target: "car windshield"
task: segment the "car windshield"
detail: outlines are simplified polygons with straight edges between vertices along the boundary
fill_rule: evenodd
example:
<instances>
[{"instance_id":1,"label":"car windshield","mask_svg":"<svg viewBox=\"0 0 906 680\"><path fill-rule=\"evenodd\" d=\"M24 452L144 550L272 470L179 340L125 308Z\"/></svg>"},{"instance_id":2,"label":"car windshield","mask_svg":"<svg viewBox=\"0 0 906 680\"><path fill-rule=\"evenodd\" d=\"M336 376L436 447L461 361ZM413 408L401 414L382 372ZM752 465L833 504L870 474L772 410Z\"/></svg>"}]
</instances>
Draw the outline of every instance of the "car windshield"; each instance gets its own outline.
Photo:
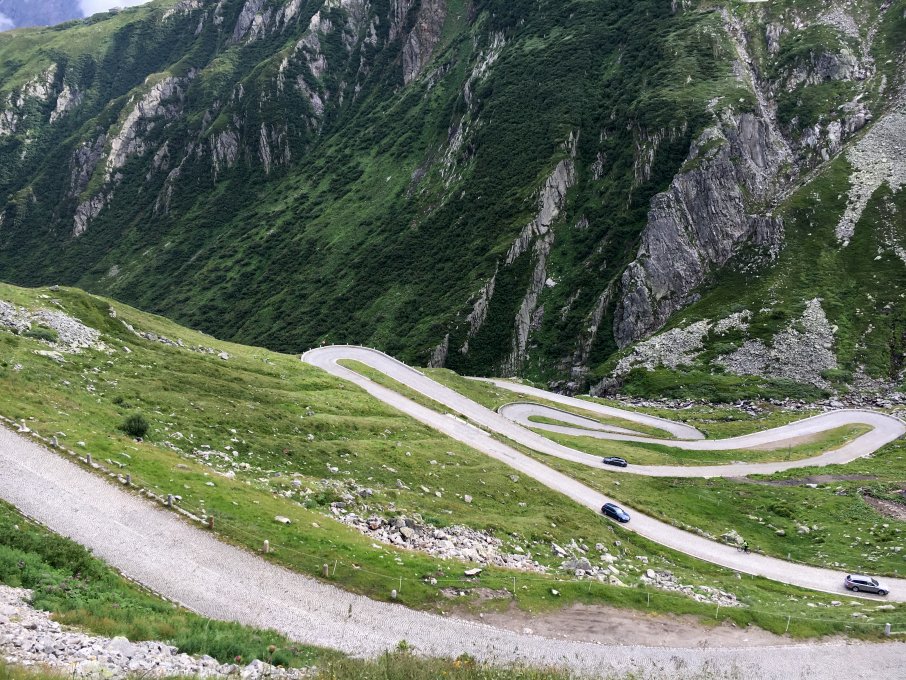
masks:
<instances>
[{"instance_id":1,"label":"car windshield","mask_svg":"<svg viewBox=\"0 0 906 680\"><path fill-rule=\"evenodd\" d=\"M879 583L877 580L873 579L871 579L871 584L876 586L880 584Z\"/></svg>"}]
</instances>

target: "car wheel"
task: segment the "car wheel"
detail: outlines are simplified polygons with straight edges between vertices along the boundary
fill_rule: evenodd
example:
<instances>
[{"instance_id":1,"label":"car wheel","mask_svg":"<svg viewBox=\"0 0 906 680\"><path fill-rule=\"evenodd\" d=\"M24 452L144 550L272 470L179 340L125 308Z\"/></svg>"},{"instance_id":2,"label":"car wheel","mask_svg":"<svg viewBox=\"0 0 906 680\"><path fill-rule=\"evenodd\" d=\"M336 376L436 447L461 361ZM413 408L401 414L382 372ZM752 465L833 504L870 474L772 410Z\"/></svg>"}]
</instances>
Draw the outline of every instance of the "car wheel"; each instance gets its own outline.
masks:
<instances>
[{"instance_id":1,"label":"car wheel","mask_svg":"<svg viewBox=\"0 0 906 680\"><path fill-rule=\"evenodd\" d=\"M882 589L878 591L878 595L885 596L887 595L887 591Z\"/></svg>"},{"instance_id":2,"label":"car wheel","mask_svg":"<svg viewBox=\"0 0 906 680\"><path fill-rule=\"evenodd\" d=\"M859 592L859 590L858 586L852 586L851 590L854 592Z\"/></svg>"}]
</instances>

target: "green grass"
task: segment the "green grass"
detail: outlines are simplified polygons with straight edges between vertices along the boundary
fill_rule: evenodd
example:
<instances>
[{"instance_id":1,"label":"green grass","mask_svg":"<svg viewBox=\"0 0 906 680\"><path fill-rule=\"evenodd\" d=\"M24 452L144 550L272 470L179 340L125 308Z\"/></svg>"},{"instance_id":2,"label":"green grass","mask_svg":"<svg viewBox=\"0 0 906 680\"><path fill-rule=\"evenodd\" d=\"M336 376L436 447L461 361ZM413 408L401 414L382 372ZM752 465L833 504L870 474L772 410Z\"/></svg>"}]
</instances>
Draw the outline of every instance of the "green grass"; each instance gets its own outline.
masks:
<instances>
[{"instance_id":1,"label":"green grass","mask_svg":"<svg viewBox=\"0 0 906 680\"><path fill-rule=\"evenodd\" d=\"M730 405L703 403L699 402L680 408L672 408L652 406L634 406L634 410L670 420L680 421L697 428L709 438L729 438L784 425L821 412L816 410L784 410L763 402L755 404L760 410L756 413L752 413L742 408ZM619 401L589 397L579 397L619 408L628 407Z\"/></svg>"},{"instance_id":2,"label":"green grass","mask_svg":"<svg viewBox=\"0 0 906 680\"><path fill-rule=\"evenodd\" d=\"M623 504L682 528L700 530L716 538L731 528L737 530L755 550L778 557L813 565L899 577L906 575L906 555L902 550L906 536L906 523L882 516L862 499L864 492L883 497L902 486L906 442L896 441L872 456L843 466L798 469L758 479L774 480L799 479L813 475L853 475L870 477L866 480L822 482L815 489L801 484L790 486L773 486L728 479L651 478L623 475L616 478L612 473L536 454L545 463L617 499ZM800 533L800 526L807 526L809 531Z\"/></svg>"},{"instance_id":3,"label":"green grass","mask_svg":"<svg viewBox=\"0 0 906 680\"><path fill-rule=\"evenodd\" d=\"M600 439L579 435L570 435L533 428L538 433L560 444L595 455L626 457L629 463L643 465L680 465L723 464L733 462L765 462L803 459L836 449L860 435L870 431L869 426L842 426L820 434L811 441L789 447L779 444L770 449L736 449L701 451L687 450L668 446ZM567 425L552 420L552 424Z\"/></svg>"},{"instance_id":4,"label":"green grass","mask_svg":"<svg viewBox=\"0 0 906 680\"><path fill-rule=\"evenodd\" d=\"M614 416L607 416L588 410L532 396L523 395L512 391L500 388L489 382L467 378L447 369L421 369L428 377L493 410L497 410L502 406L517 401L528 401L561 410L594 420L602 424L615 426L631 429L644 435L667 439L674 438L670 433L655 427Z\"/></svg>"},{"instance_id":5,"label":"green grass","mask_svg":"<svg viewBox=\"0 0 906 680\"><path fill-rule=\"evenodd\" d=\"M108 301L73 290L29 290L0 285L0 298L33 308L58 301L65 311L100 329L113 354L87 351L60 364L33 353L47 345L33 339L0 331L0 414L26 422L32 430L46 435L61 432L60 443L132 478L134 485L161 494L180 494L184 508L214 516L218 538L258 551L266 538L274 549L266 558L318 578L323 563L337 564L329 580L340 587L384 600L402 583L399 600L408 606L436 611L451 608L439 590L450 583L469 590L461 575L467 565L384 546L373 548L371 539L329 518L329 504L362 485L374 489L374 497L351 503L361 513L420 515L438 527L459 523L490 532L510 546L518 545L555 570L560 564L549 545L574 541L611 546L626 587L576 581L560 572L548 576L488 568L481 574L481 586L511 592L514 575L517 580L515 603L510 594L479 605L471 596L459 599L460 607L518 607L531 613L583 602L696 615L709 622L715 614L709 605L636 585L644 570L635 555L648 556L652 568L670 569L685 583L716 586L735 593L748 606L725 613L739 625L755 624L780 633L793 615L792 635L813 636L836 632L870 636L880 634L880 621L855 622L829 609L805 607L827 597L759 579L737 579L731 571L693 560L632 534L527 478L511 481L511 469L429 429L377 401L359 389L300 362L296 357L225 343L116 303L117 319L110 317ZM140 339L124 328L123 320L138 328L231 354L229 360ZM133 441L118 429L125 417L139 409L151 425L144 442ZM222 452L233 446L237 468L214 456L205 465L197 453L206 447ZM294 521L288 528L273 522L278 513ZM290 482L297 474L303 490L295 490ZM397 488L396 479L402 479L410 490ZM895 610L890 619L896 624L902 615ZM551 597L552 585L562 594ZM230 469L236 478L221 475Z\"/></svg>"},{"instance_id":6,"label":"green grass","mask_svg":"<svg viewBox=\"0 0 906 680\"><path fill-rule=\"evenodd\" d=\"M209 655L224 663L232 663L238 655L248 662L256 658L285 666L302 667L340 658L338 653L295 643L278 633L205 618L178 607L152 594L120 576L84 548L29 521L8 505L0 501L0 584L33 590L33 606L50 612L61 624L78 626L98 636L123 636L133 641L152 640L166 641L188 654ZM0 678L11 671L0 667ZM278 648L273 655L268 650L270 644Z\"/></svg>"}]
</instances>

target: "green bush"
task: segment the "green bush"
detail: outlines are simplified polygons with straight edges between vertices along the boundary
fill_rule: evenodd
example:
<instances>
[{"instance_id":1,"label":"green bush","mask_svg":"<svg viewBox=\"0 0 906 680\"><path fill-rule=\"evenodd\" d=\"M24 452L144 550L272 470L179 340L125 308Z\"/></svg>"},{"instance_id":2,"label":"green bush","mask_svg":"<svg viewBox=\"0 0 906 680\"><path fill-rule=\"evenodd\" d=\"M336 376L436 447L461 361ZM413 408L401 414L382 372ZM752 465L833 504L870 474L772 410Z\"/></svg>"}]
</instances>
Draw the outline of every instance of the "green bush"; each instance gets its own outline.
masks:
<instances>
[{"instance_id":1,"label":"green bush","mask_svg":"<svg viewBox=\"0 0 906 680\"><path fill-rule=\"evenodd\" d=\"M24 335L27 337L52 343L58 342L59 336L57 332L52 329L43 326L39 326L25 331Z\"/></svg>"},{"instance_id":2,"label":"green bush","mask_svg":"<svg viewBox=\"0 0 906 680\"><path fill-rule=\"evenodd\" d=\"M135 413L126 418L120 426L120 429L129 435L136 438L143 438L147 433L150 427L146 418L140 413Z\"/></svg>"}]
</instances>

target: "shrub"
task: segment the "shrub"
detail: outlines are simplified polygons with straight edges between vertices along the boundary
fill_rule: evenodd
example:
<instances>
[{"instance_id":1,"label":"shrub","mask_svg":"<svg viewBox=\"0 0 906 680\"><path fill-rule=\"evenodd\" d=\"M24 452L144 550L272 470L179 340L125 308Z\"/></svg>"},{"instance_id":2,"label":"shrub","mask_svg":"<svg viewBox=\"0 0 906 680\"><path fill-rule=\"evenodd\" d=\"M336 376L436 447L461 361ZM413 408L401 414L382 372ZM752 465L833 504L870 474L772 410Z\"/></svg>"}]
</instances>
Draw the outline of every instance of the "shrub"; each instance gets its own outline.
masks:
<instances>
[{"instance_id":1,"label":"shrub","mask_svg":"<svg viewBox=\"0 0 906 680\"><path fill-rule=\"evenodd\" d=\"M136 438L143 438L149 430L149 424L146 418L140 413L135 413L126 418L120 426L120 429L129 435Z\"/></svg>"},{"instance_id":2,"label":"shrub","mask_svg":"<svg viewBox=\"0 0 906 680\"><path fill-rule=\"evenodd\" d=\"M45 327L39 326L25 331L24 335L27 337L52 343L56 343L59 339L58 333L52 329Z\"/></svg>"}]
</instances>

